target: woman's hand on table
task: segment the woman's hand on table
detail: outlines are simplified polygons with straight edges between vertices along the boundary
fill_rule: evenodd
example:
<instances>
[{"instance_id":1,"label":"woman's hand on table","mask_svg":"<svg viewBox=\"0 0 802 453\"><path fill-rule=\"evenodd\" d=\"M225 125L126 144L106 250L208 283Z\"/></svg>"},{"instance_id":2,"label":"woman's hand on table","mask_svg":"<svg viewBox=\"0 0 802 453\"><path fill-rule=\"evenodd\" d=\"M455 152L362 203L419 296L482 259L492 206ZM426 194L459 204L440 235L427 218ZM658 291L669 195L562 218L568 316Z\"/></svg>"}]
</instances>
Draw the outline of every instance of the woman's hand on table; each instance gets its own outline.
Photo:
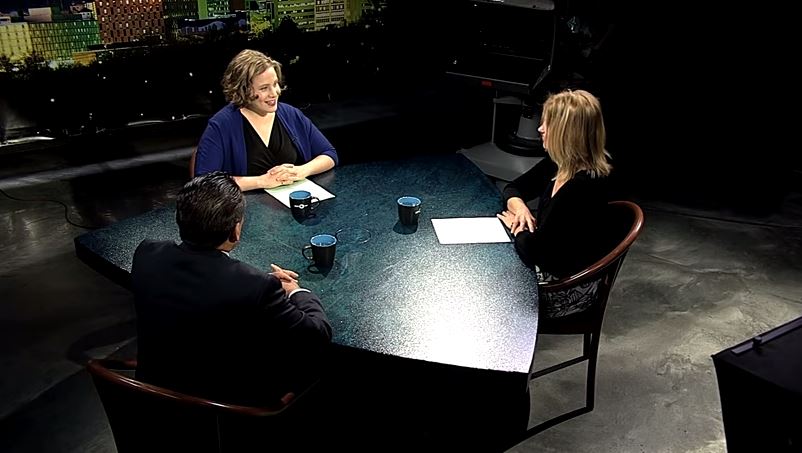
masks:
<instances>
[{"instance_id":1,"label":"woman's hand on table","mask_svg":"<svg viewBox=\"0 0 802 453\"><path fill-rule=\"evenodd\" d=\"M536 227L536 220L522 199L514 197L508 200L507 205L508 209L497 216L508 227L514 236L523 231L528 231L533 232Z\"/></svg>"},{"instance_id":2,"label":"woman's hand on table","mask_svg":"<svg viewBox=\"0 0 802 453\"><path fill-rule=\"evenodd\" d=\"M308 175L303 166L296 166L292 164L283 164L274 167L269 170L267 174L271 175L273 177L283 185L290 184L296 181L306 178Z\"/></svg>"},{"instance_id":3,"label":"woman's hand on table","mask_svg":"<svg viewBox=\"0 0 802 453\"><path fill-rule=\"evenodd\" d=\"M258 176L258 184L259 188L268 189L277 187L285 184L278 173L271 173L272 169L262 175Z\"/></svg>"}]
</instances>

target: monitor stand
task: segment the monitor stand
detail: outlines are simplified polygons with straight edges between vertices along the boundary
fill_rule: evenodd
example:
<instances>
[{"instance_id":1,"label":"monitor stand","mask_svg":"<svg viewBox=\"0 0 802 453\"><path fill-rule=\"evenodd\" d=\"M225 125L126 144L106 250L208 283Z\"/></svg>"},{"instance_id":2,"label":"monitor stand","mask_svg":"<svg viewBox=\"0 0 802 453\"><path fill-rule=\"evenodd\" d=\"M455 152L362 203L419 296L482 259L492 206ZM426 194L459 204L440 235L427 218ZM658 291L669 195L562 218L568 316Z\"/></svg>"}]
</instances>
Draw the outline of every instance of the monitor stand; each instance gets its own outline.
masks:
<instances>
[{"instance_id":1,"label":"monitor stand","mask_svg":"<svg viewBox=\"0 0 802 453\"><path fill-rule=\"evenodd\" d=\"M487 175L498 180L508 182L512 181L527 171L544 158L540 156L523 156L510 153L499 148L495 143L496 108L498 104L511 105L521 105L521 99L513 96L494 97L493 106L493 113L491 141L466 149L459 150L458 153L463 154Z\"/></svg>"},{"instance_id":2,"label":"monitor stand","mask_svg":"<svg viewBox=\"0 0 802 453\"><path fill-rule=\"evenodd\" d=\"M468 149L462 149L457 152L464 155L482 170L482 172L491 177L500 180L510 182L527 171L544 158L542 157L529 157L512 154L500 149L494 142L487 142Z\"/></svg>"}]
</instances>

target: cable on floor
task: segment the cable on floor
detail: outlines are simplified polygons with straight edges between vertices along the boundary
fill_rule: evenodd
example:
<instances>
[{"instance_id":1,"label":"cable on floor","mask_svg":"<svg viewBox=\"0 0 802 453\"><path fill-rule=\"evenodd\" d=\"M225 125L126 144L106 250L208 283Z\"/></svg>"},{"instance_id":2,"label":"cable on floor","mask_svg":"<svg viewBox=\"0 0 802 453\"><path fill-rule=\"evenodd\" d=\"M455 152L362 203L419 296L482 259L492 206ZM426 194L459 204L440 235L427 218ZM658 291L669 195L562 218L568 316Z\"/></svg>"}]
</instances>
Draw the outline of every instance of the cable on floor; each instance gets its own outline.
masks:
<instances>
[{"instance_id":1,"label":"cable on floor","mask_svg":"<svg viewBox=\"0 0 802 453\"><path fill-rule=\"evenodd\" d=\"M24 199L12 196L2 189L0 189L0 193L6 197L14 201L20 202L43 203L54 203L58 204L62 206L64 210L64 217L66 222L71 225L80 228L90 230L98 229L100 226L95 226L83 225L75 222L70 219L69 214L69 207L63 202L58 200L46 199Z\"/></svg>"}]
</instances>

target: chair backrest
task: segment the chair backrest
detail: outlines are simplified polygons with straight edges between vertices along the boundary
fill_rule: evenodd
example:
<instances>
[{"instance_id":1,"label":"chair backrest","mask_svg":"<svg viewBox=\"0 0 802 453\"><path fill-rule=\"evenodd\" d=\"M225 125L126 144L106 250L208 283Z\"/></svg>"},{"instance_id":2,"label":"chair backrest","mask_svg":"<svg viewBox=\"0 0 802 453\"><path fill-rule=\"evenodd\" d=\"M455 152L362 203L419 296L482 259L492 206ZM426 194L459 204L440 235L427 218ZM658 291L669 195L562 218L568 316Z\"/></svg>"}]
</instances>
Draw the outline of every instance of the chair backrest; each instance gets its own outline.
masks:
<instances>
[{"instance_id":1,"label":"chair backrest","mask_svg":"<svg viewBox=\"0 0 802 453\"><path fill-rule=\"evenodd\" d=\"M193 179L195 175L195 167L197 155L198 148L196 147L195 147L190 157L189 166L189 175L190 179Z\"/></svg>"},{"instance_id":2,"label":"chair backrest","mask_svg":"<svg viewBox=\"0 0 802 453\"><path fill-rule=\"evenodd\" d=\"M90 360L87 366L107 415L114 437L118 452L177 451L208 452L265 450L275 448L279 451L294 441L287 433L294 421L295 406L302 395L287 394L272 407L252 407L229 404L188 395L139 381L132 377L136 369L136 361L106 360Z\"/></svg>"},{"instance_id":3,"label":"chair backrest","mask_svg":"<svg viewBox=\"0 0 802 453\"><path fill-rule=\"evenodd\" d=\"M589 314L598 313L604 313L608 297L627 252L638 236L642 228L644 219L643 212L637 204L629 201L613 201L608 204L607 219L608 223L606 232L610 241L610 252L592 265L573 275L559 280L540 283L539 288L541 294L565 291L583 284L595 281L600 281L595 294L596 301L586 310ZM597 322L601 325L601 316Z\"/></svg>"}]
</instances>

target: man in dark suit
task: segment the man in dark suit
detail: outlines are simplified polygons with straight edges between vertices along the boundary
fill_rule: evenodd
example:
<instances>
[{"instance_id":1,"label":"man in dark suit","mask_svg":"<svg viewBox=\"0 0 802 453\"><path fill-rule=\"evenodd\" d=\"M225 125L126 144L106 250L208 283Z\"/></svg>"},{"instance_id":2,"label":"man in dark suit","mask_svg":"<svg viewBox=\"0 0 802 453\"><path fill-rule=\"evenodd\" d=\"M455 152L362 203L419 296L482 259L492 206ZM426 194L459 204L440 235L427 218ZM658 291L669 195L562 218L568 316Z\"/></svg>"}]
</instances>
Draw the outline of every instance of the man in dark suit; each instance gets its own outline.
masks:
<instances>
[{"instance_id":1,"label":"man in dark suit","mask_svg":"<svg viewBox=\"0 0 802 453\"><path fill-rule=\"evenodd\" d=\"M137 379L193 395L234 403L253 405L275 402L287 392L301 390L315 379L323 354L331 339L331 327L316 295L299 286L296 273L272 265L272 273L267 273L228 256L240 240L246 201L233 178L223 173L215 172L198 177L186 184L178 194L176 218L182 242L144 240L138 247L133 258L132 275L138 326L138 362Z\"/></svg>"}]
</instances>

